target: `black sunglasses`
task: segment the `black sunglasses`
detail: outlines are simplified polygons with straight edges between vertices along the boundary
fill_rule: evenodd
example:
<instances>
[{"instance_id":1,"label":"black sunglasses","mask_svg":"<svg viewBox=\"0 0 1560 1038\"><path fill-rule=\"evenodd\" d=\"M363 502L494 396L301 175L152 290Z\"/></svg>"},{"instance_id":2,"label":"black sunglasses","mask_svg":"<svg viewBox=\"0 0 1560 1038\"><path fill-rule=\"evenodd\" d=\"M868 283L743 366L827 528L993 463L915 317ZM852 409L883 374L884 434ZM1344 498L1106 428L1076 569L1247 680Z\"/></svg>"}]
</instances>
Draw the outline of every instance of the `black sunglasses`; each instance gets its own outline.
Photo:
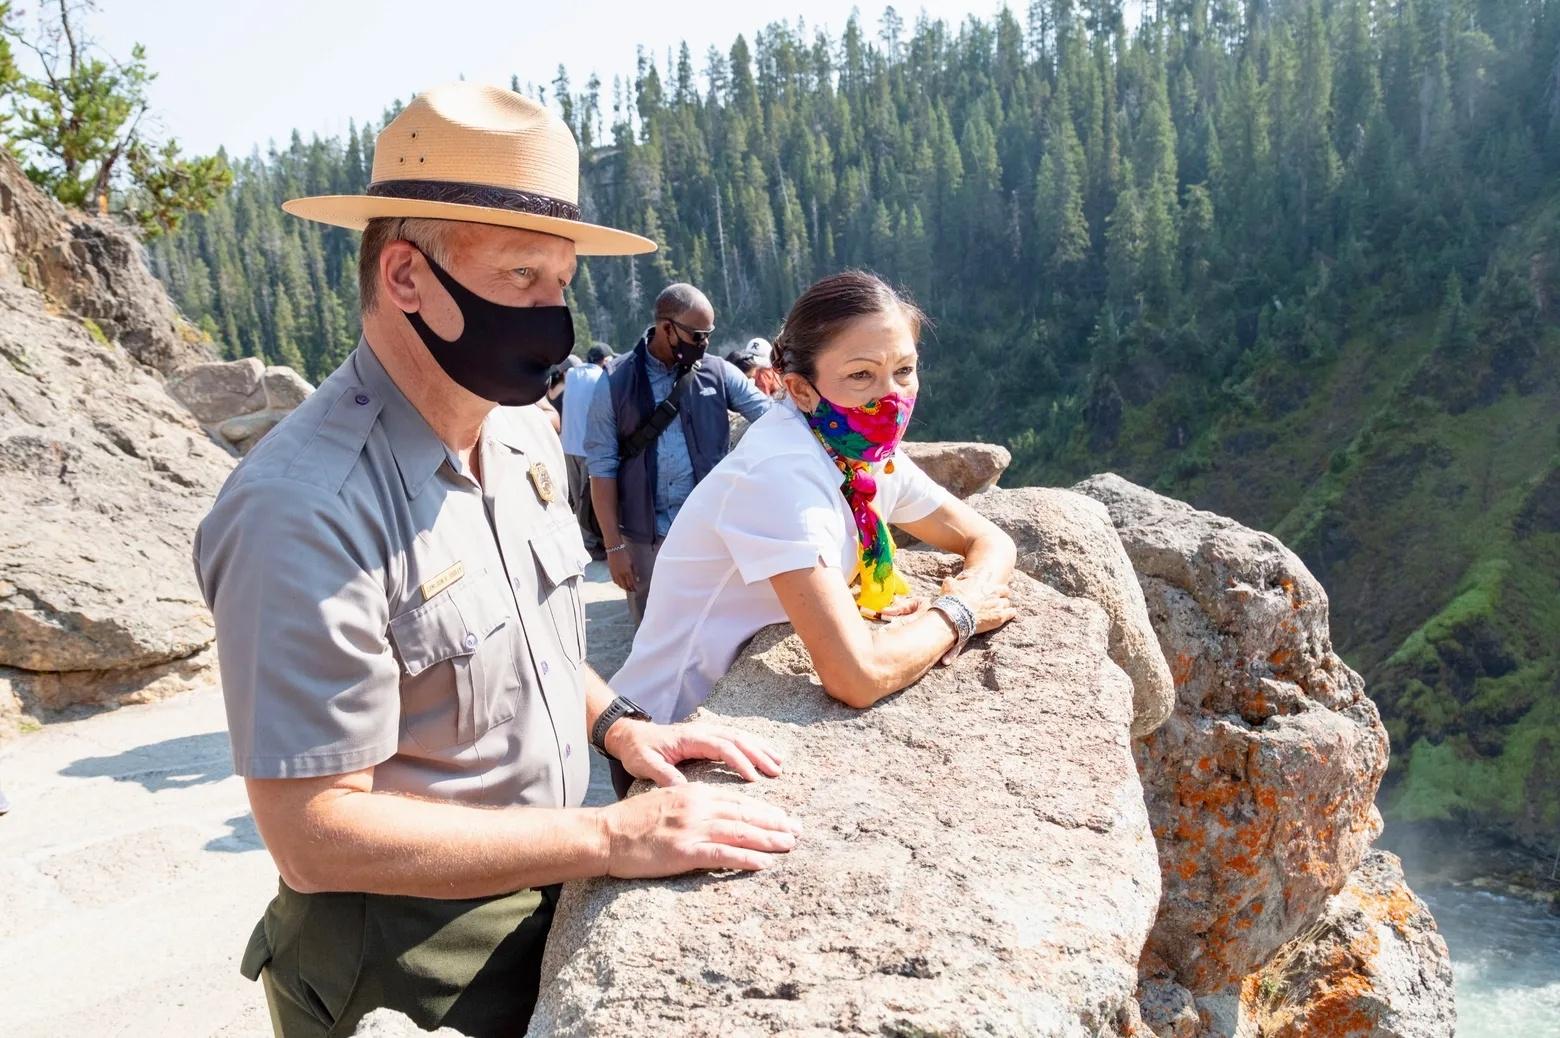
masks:
<instances>
[{"instance_id":1,"label":"black sunglasses","mask_svg":"<svg viewBox=\"0 0 1560 1038\"><path fill-rule=\"evenodd\" d=\"M703 330L691 328L674 319L666 318L669 322L690 335L695 345L706 345L716 328L712 328Z\"/></svg>"}]
</instances>

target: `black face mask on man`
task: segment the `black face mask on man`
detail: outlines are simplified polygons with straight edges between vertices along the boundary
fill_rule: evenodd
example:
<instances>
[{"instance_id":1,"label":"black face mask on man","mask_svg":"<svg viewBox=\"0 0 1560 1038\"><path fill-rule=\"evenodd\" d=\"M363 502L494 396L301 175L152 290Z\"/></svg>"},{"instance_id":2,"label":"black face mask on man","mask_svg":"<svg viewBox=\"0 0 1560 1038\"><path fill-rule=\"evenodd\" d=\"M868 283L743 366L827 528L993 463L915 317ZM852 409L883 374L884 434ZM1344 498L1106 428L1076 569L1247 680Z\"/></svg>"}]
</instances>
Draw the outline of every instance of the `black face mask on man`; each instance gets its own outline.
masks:
<instances>
[{"instance_id":1,"label":"black face mask on man","mask_svg":"<svg viewBox=\"0 0 1560 1038\"><path fill-rule=\"evenodd\" d=\"M507 407L534 404L546 394L549 370L570 355L575 341L572 317L568 306L513 307L486 300L461 284L424 252L424 260L451 296L464 319L462 333L454 340L445 340L432 331L417 311L405 315L436 362L452 380L477 396Z\"/></svg>"},{"instance_id":2,"label":"black face mask on man","mask_svg":"<svg viewBox=\"0 0 1560 1038\"><path fill-rule=\"evenodd\" d=\"M669 347L673 357L675 367L679 369L690 368L704 357L707 351L708 336L691 342L682 339L682 327L678 322L668 320L674 331L668 336Z\"/></svg>"}]
</instances>

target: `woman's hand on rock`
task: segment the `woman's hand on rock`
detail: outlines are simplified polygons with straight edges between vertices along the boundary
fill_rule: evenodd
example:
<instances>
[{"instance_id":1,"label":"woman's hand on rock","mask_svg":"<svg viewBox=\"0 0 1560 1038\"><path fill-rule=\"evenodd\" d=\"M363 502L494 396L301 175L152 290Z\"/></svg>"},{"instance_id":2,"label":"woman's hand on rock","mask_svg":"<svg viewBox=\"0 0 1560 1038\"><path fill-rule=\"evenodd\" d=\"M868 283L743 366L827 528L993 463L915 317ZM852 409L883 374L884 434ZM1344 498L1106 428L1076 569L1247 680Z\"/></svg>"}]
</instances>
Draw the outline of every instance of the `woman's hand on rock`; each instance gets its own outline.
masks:
<instances>
[{"instance_id":1,"label":"woman's hand on rock","mask_svg":"<svg viewBox=\"0 0 1560 1038\"><path fill-rule=\"evenodd\" d=\"M994 580L985 577L966 574L961 574L944 580L942 593L958 596L971 609L975 616L977 634L987 633L1004 625L1016 616L1016 610L1010 602L1010 583L1006 580Z\"/></svg>"},{"instance_id":2,"label":"woman's hand on rock","mask_svg":"<svg viewBox=\"0 0 1560 1038\"><path fill-rule=\"evenodd\" d=\"M607 875L623 878L648 878L674 875L695 870L741 869L750 871L764 869L795 846L799 826L780 809L726 787L695 783L653 790L600 809L606 847Z\"/></svg>"},{"instance_id":3,"label":"woman's hand on rock","mask_svg":"<svg viewBox=\"0 0 1560 1038\"><path fill-rule=\"evenodd\" d=\"M880 619L912 618L924 612L929 606L929 599L918 596L901 596L877 614Z\"/></svg>"}]
</instances>

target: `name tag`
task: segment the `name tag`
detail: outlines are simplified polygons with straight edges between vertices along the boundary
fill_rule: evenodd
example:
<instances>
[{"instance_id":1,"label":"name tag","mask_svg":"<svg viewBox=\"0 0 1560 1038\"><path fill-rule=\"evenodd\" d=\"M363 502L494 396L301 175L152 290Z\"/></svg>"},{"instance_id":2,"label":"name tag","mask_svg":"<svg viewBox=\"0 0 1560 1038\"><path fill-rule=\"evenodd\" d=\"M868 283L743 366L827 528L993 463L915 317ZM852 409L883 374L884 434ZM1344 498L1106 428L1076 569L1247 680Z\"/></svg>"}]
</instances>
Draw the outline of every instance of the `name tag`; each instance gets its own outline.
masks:
<instances>
[{"instance_id":1,"label":"name tag","mask_svg":"<svg viewBox=\"0 0 1560 1038\"><path fill-rule=\"evenodd\" d=\"M457 563L420 585L421 591L425 602L460 580L464 575L464 562Z\"/></svg>"}]
</instances>

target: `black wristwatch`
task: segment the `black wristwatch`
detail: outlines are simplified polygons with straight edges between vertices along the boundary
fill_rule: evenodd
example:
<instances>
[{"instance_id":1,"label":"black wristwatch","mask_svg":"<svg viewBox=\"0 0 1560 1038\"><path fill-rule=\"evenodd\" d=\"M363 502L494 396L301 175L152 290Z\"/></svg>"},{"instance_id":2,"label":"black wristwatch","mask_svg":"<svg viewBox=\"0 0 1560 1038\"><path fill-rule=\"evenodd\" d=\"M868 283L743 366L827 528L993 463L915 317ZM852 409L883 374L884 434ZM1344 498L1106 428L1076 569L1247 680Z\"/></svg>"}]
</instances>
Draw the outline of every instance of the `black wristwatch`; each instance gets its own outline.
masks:
<instances>
[{"instance_id":1,"label":"black wristwatch","mask_svg":"<svg viewBox=\"0 0 1560 1038\"><path fill-rule=\"evenodd\" d=\"M631 700L623 696L617 696L598 717L590 732L590 742L599 752L608 757L612 757L605 747L604 740L608 730L617 721L626 717L651 720L649 713Z\"/></svg>"}]
</instances>

